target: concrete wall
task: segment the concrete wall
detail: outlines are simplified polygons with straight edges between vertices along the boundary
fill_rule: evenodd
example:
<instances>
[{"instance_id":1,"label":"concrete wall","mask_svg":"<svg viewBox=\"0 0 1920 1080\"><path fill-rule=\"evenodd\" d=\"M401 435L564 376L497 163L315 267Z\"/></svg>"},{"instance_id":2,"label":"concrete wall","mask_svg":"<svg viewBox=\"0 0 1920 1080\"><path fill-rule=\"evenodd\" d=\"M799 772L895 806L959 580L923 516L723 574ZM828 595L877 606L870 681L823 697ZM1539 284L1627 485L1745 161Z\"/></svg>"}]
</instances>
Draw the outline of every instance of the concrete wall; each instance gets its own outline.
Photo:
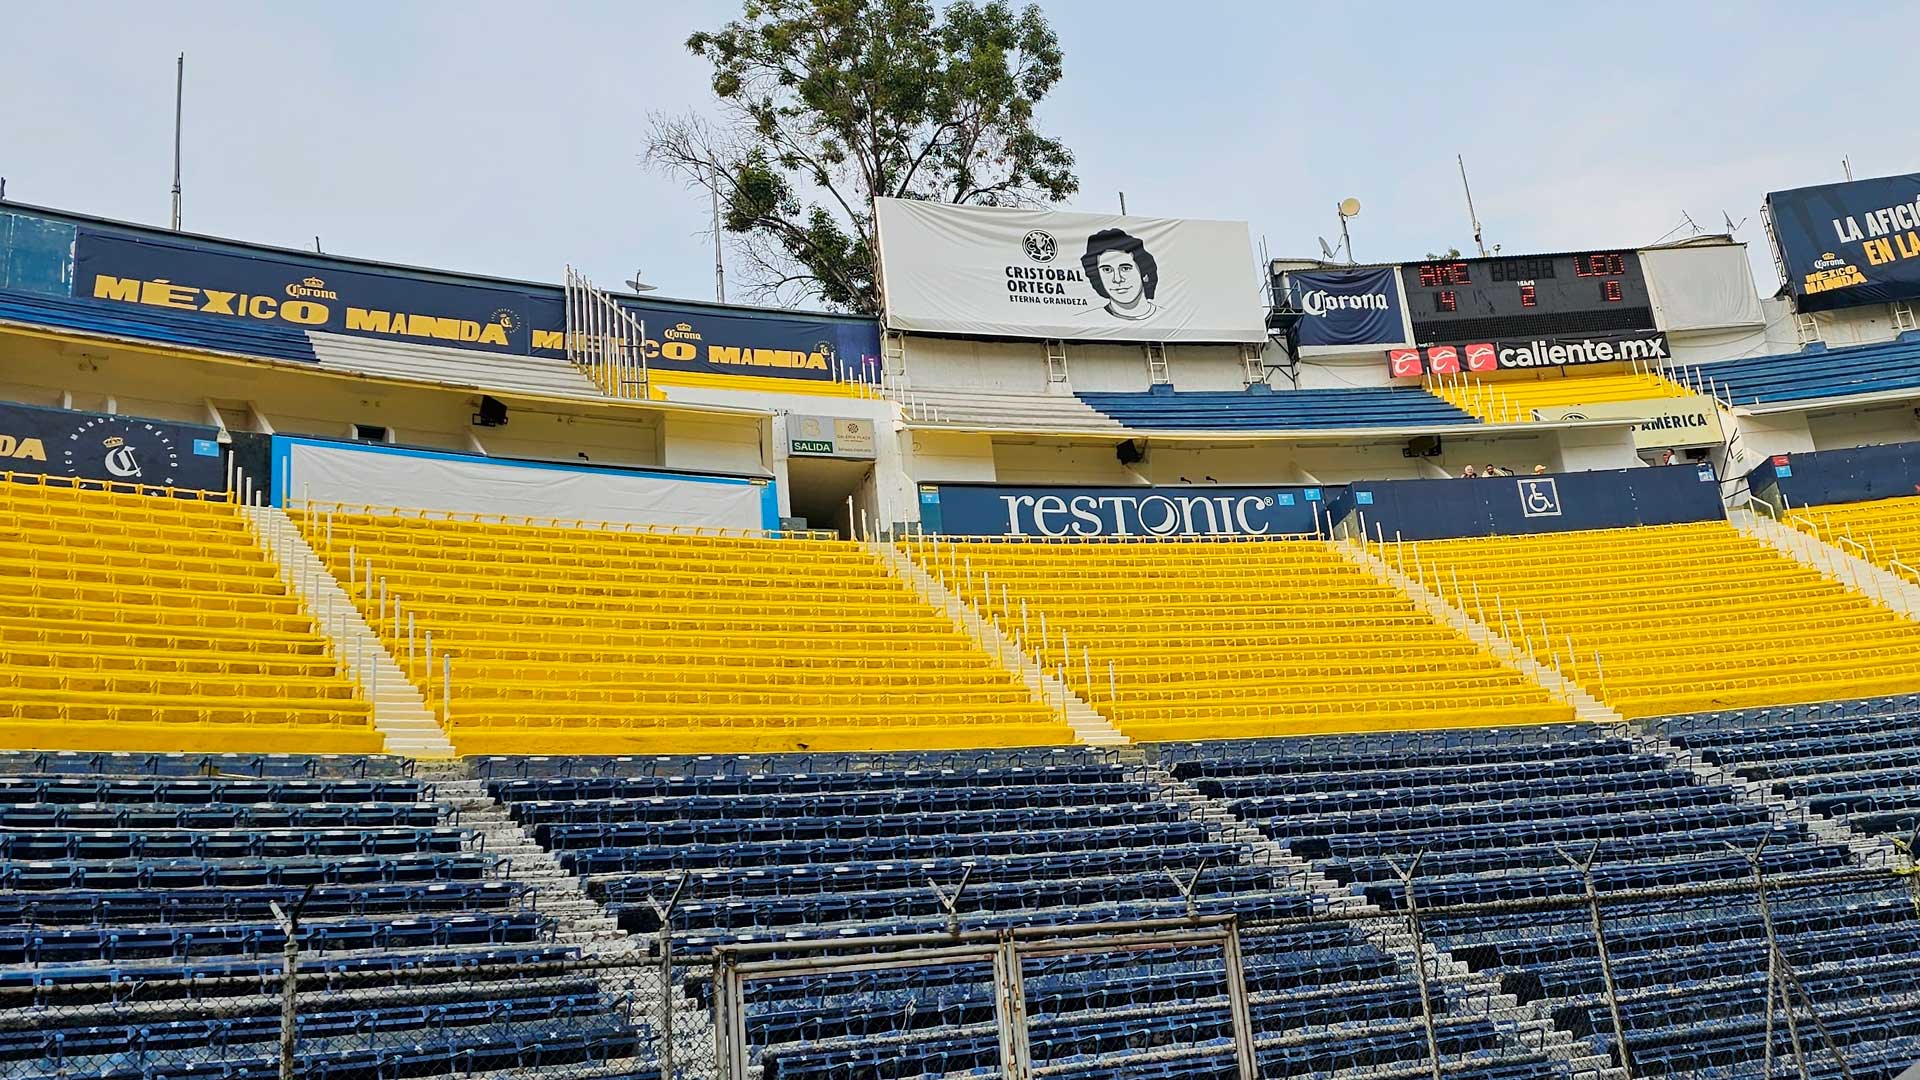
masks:
<instances>
[{"instance_id":1,"label":"concrete wall","mask_svg":"<svg viewBox=\"0 0 1920 1080\"><path fill-rule=\"evenodd\" d=\"M1807 427L1815 450L1847 449L1861 446L1920 441L1920 420L1916 420L1914 403L1908 402L1866 409L1822 414L1809 414L1806 418Z\"/></svg>"}]
</instances>

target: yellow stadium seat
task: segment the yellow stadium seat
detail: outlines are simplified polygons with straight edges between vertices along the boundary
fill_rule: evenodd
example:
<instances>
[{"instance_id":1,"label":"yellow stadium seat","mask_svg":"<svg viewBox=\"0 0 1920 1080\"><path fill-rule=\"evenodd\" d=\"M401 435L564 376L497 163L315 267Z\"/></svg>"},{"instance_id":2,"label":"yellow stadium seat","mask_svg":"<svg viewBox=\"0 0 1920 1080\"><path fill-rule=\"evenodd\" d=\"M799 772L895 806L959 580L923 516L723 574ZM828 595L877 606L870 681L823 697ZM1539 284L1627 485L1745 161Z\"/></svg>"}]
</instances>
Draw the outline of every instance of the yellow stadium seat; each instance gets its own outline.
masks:
<instances>
[{"instance_id":1,"label":"yellow stadium seat","mask_svg":"<svg viewBox=\"0 0 1920 1080\"><path fill-rule=\"evenodd\" d=\"M1910 582L1920 584L1920 496L1907 496L1857 503L1833 504L1788 508L1786 523L1860 558L1864 558Z\"/></svg>"},{"instance_id":2,"label":"yellow stadium seat","mask_svg":"<svg viewBox=\"0 0 1920 1080\"><path fill-rule=\"evenodd\" d=\"M1719 521L1670 526L1421 542L1387 556L1543 663L1553 666L1628 718L1909 692L1920 675L1920 625Z\"/></svg>"},{"instance_id":3,"label":"yellow stadium seat","mask_svg":"<svg viewBox=\"0 0 1920 1080\"><path fill-rule=\"evenodd\" d=\"M847 541L656 533L611 527L434 519L397 513L296 512L302 530L437 713L449 717L448 736L461 754L769 752L792 750L882 750L1063 744L1074 741L1066 722L860 545ZM441 661L452 656L451 703Z\"/></svg>"},{"instance_id":4,"label":"yellow stadium seat","mask_svg":"<svg viewBox=\"0 0 1920 1080\"><path fill-rule=\"evenodd\" d=\"M1305 538L1252 541L907 542L908 552L986 617L993 620L1131 738L1156 741L1558 721L1570 719L1572 709L1341 556L1330 544Z\"/></svg>"},{"instance_id":5,"label":"yellow stadium seat","mask_svg":"<svg viewBox=\"0 0 1920 1080\"><path fill-rule=\"evenodd\" d=\"M1488 423L1521 423L1533 421L1535 409L1686 396L1692 392L1682 386L1652 373L1586 374L1554 370L1530 378L1484 379L1474 376L1428 376L1425 389Z\"/></svg>"},{"instance_id":6,"label":"yellow stadium seat","mask_svg":"<svg viewBox=\"0 0 1920 1080\"><path fill-rule=\"evenodd\" d=\"M369 711L300 602L281 582L238 507L213 497L123 488L109 490L37 477L16 477L0 483L0 514L12 527L0 543L0 748L222 752L378 753L385 747Z\"/></svg>"}]
</instances>

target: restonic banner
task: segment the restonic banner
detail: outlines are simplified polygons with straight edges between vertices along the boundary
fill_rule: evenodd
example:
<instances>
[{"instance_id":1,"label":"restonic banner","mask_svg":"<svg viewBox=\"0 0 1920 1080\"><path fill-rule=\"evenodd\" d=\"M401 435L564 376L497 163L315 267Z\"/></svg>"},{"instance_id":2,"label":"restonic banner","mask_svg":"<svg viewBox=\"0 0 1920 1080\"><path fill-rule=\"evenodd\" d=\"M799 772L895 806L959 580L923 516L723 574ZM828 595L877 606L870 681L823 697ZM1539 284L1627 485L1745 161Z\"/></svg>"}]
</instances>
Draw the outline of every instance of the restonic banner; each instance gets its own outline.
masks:
<instances>
[{"instance_id":1,"label":"restonic banner","mask_svg":"<svg viewBox=\"0 0 1920 1080\"><path fill-rule=\"evenodd\" d=\"M921 523L924 531L954 535L1001 535L1046 538L1277 535L1316 532L1324 490L1311 486L1263 487L1215 486L1141 487L1025 487L993 485L925 484L920 486Z\"/></svg>"},{"instance_id":2,"label":"restonic banner","mask_svg":"<svg viewBox=\"0 0 1920 1080\"><path fill-rule=\"evenodd\" d=\"M1260 342L1267 340L1259 284L1248 271L1253 261L1245 222L1145 218L968 206L878 198L876 205L887 326L894 329L938 333L1074 340Z\"/></svg>"}]
</instances>

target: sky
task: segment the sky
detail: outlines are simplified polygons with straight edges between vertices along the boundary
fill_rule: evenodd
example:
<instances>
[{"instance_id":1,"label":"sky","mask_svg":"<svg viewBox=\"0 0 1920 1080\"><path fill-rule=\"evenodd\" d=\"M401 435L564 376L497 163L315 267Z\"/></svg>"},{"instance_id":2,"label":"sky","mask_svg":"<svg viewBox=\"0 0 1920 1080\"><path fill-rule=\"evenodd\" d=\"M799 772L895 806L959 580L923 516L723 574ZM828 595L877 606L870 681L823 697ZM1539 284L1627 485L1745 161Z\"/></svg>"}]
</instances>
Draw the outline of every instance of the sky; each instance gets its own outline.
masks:
<instances>
[{"instance_id":1,"label":"sky","mask_svg":"<svg viewBox=\"0 0 1920 1080\"><path fill-rule=\"evenodd\" d=\"M1065 77L1039 110L1039 126L1074 149L1081 190L1067 208L1132 214L1246 220L1271 255L1317 256L1319 236L1338 244L1337 202L1357 197L1352 249L1359 262L1411 260L1473 242L1454 155L1464 155L1487 242L1511 254L1641 245L1690 233L1683 216L1716 233L1730 214L1766 294L1776 282L1758 212L1766 191L1841 180L1843 155L1859 177L1920 170L1920 140L1900 30L1920 17L1920 1L1873 5L1871 16L1781 3L1231 3L1220 0L1051 0L1042 4L1065 49ZM683 47L688 34L737 16L739 0L513 3L492 1L299 4L12 0L0 44L0 173L8 200L164 226L169 215L174 56L186 52L184 226L190 231L360 257L556 283L569 263L608 287L639 271L666 296L714 298L707 200L640 162L649 113L713 112L708 66Z\"/></svg>"}]
</instances>

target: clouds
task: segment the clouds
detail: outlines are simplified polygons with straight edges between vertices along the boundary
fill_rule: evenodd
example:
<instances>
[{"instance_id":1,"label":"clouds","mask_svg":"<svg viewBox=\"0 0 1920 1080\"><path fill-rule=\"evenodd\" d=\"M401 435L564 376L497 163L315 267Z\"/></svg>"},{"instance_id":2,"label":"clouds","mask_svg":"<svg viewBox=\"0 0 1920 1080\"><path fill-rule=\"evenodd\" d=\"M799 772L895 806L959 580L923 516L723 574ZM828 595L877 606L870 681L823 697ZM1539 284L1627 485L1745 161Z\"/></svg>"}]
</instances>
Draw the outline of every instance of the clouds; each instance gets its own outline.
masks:
<instances>
[{"instance_id":1,"label":"clouds","mask_svg":"<svg viewBox=\"0 0 1920 1080\"><path fill-rule=\"evenodd\" d=\"M1114 210L1121 189L1136 214L1248 218L1277 254L1317 252L1314 236L1337 232L1333 203L1354 194L1366 207L1352 225L1358 257L1389 261L1472 244L1453 155L1465 153L1489 240L1512 252L1648 243L1680 223L1683 210L1708 229L1744 217L1762 289L1773 283L1756 210L1766 190L1838 179L1842 153L1860 176L1920 168L1899 65L1864 62L1848 36L1822 33L1804 6L1628 4L1589 7L1261 5L1191 0L1170 20L1164 2L1047 3L1066 51L1066 77L1040 118L1076 150L1083 189L1074 209ZM646 112L704 106L709 71L682 48L687 34L737 14L737 3L513 5L508 4L79 5L18 3L0 50L0 165L11 199L164 224L170 175L172 55L188 52L186 222L189 229L263 241L366 257L552 281L569 261L604 282L640 269L672 295L712 296L705 200L638 165ZM1882 11L1880 26L1909 21Z\"/></svg>"}]
</instances>

